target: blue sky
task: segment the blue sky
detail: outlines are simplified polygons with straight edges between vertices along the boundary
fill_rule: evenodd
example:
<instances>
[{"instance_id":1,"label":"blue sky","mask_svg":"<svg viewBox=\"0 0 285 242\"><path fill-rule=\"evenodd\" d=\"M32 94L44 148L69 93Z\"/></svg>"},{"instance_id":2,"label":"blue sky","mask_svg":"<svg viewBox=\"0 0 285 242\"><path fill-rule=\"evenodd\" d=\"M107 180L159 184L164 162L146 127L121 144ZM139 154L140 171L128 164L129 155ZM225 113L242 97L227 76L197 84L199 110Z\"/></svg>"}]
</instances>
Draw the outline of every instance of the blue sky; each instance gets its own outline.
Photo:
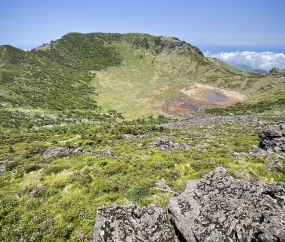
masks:
<instances>
[{"instance_id":1,"label":"blue sky","mask_svg":"<svg viewBox=\"0 0 285 242\"><path fill-rule=\"evenodd\" d=\"M83 33L96 32L116 32L120 33L137 32L166 36L174 36L186 41L206 51L214 52L219 45L219 51L235 50L244 48L246 50L255 51L259 50L266 51L270 48L278 47L275 52L285 51L285 30L284 26L285 20L285 0L214 0L170 0L145 0L141 1L121 0L106 0L102 1L90 0L51 0L47 1L33 0L0 0L0 45L8 44L21 48L33 48L45 42L57 39L69 32L79 32Z\"/></svg>"}]
</instances>

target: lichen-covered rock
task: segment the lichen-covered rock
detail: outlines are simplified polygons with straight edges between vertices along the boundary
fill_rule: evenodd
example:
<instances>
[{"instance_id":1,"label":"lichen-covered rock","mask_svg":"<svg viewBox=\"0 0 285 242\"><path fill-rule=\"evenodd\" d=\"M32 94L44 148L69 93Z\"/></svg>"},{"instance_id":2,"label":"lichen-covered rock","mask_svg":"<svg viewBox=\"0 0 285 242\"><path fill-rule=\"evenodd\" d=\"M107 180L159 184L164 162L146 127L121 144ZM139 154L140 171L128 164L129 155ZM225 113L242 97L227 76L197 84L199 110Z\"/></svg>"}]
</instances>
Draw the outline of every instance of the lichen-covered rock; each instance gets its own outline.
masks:
<instances>
[{"instance_id":1,"label":"lichen-covered rock","mask_svg":"<svg viewBox=\"0 0 285 242\"><path fill-rule=\"evenodd\" d=\"M282 164L277 160L273 160L275 161L271 161L266 167L265 170L270 172L274 172L273 167L277 166L282 167Z\"/></svg>"},{"instance_id":2,"label":"lichen-covered rock","mask_svg":"<svg viewBox=\"0 0 285 242\"><path fill-rule=\"evenodd\" d=\"M69 151L69 149L64 147L50 147L43 153L43 157L49 157L53 155L58 155L56 154L62 153L68 151Z\"/></svg>"},{"instance_id":3,"label":"lichen-covered rock","mask_svg":"<svg viewBox=\"0 0 285 242\"><path fill-rule=\"evenodd\" d=\"M175 235L174 228L169 224L167 214L165 209L160 208L156 205L152 205L142 208L132 204L127 204L120 206L114 204L108 207L102 206L98 208L97 214L97 218L94 233L93 242L168 242L178 242Z\"/></svg>"},{"instance_id":4,"label":"lichen-covered rock","mask_svg":"<svg viewBox=\"0 0 285 242\"><path fill-rule=\"evenodd\" d=\"M101 150L97 153L100 155L107 156L114 156L113 151L108 149L109 150Z\"/></svg>"},{"instance_id":5,"label":"lichen-covered rock","mask_svg":"<svg viewBox=\"0 0 285 242\"><path fill-rule=\"evenodd\" d=\"M1 174L6 172L6 165L14 162L15 161L6 160L4 161L0 161L0 174Z\"/></svg>"},{"instance_id":6,"label":"lichen-covered rock","mask_svg":"<svg viewBox=\"0 0 285 242\"><path fill-rule=\"evenodd\" d=\"M169 140L160 140L158 141L154 141L150 143L150 147L153 148L163 151L168 151L174 148L180 149L183 150L189 150L189 148L184 144L175 143Z\"/></svg>"},{"instance_id":7,"label":"lichen-covered rock","mask_svg":"<svg viewBox=\"0 0 285 242\"><path fill-rule=\"evenodd\" d=\"M158 186L158 188L157 189L169 192L171 192L171 188L169 187L165 181L159 181L161 182L156 182L156 186Z\"/></svg>"},{"instance_id":8,"label":"lichen-covered rock","mask_svg":"<svg viewBox=\"0 0 285 242\"><path fill-rule=\"evenodd\" d=\"M285 71L280 71L279 68L274 67L274 69L273 67L270 71L269 69L269 74L273 76L275 78L280 79L285 78Z\"/></svg>"},{"instance_id":9,"label":"lichen-covered rock","mask_svg":"<svg viewBox=\"0 0 285 242\"><path fill-rule=\"evenodd\" d=\"M201 242L205 241L210 242L218 242L225 241L236 242L247 241L251 242L264 241L285 241L285 183L277 183L273 184L269 183L252 181L236 180L223 168L221 167L206 175L201 180L190 180L186 182L186 187L184 192L180 194L176 193L169 199L168 208L173 223L187 242Z\"/></svg>"},{"instance_id":10,"label":"lichen-covered rock","mask_svg":"<svg viewBox=\"0 0 285 242\"><path fill-rule=\"evenodd\" d=\"M280 151L285 151L285 135L282 131L269 129L259 132L258 134L261 139L261 140L259 144L259 148L263 149L267 151L271 151L275 152Z\"/></svg>"}]
</instances>

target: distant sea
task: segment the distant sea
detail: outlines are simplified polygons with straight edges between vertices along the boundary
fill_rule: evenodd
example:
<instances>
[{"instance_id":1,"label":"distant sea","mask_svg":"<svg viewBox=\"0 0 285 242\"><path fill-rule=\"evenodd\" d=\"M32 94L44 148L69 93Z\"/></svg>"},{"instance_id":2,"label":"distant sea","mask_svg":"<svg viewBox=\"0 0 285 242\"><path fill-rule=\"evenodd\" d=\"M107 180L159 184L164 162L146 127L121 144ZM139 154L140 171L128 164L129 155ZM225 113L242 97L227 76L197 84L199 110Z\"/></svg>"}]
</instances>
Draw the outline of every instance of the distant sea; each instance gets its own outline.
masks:
<instances>
[{"instance_id":1,"label":"distant sea","mask_svg":"<svg viewBox=\"0 0 285 242\"><path fill-rule=\"evenodd\" d=\"M281 46L276 46L270 45L264 46L266 45L261 46L257 45L195 45L204 53L206 53L208 51L212 54L217 54L223 52L234 52L238 51L242 52L245 51L264 52L269 51L267 52L280 53L284 53L285 55L285 45Z\"/></svg>"}]
</instances>

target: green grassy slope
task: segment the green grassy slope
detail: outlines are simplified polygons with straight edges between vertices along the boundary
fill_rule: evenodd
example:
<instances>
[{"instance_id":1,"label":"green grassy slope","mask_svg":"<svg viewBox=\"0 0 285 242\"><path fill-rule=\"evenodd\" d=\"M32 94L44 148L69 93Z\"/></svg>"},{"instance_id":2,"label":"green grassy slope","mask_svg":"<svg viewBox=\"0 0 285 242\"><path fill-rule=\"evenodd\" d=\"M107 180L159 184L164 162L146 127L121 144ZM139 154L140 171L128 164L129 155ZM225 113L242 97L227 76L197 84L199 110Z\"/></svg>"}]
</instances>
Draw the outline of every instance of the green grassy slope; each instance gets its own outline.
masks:
<instances>
[{"instance_id":1,"label":"green grassy slope","mask_svg":"<svg viewBox=\"0 0 285 242\"><path fill-rule=\"evenodd\" d=\"M230 65L223 61L216 58L213 58L207 57L208 60L215 65L224 69L233 74L243 76L250 76L259 75L259 73L257 72L252 71L248 71L241 69L235 67Z\"/></svg>"}]
</instances>

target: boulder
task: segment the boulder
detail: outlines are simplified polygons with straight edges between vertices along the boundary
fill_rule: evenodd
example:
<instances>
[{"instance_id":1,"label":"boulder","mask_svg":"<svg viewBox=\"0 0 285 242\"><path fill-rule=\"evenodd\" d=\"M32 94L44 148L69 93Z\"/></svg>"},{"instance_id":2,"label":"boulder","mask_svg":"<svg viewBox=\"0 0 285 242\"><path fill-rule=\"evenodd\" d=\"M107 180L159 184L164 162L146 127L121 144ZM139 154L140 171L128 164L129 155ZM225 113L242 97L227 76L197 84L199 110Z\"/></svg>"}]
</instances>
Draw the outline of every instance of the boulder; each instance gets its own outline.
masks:
<instances>
[{"instance_id":1,"label":"boulder","mask_svg":"<svg viewBox=\"0 0 285 242\"><path fill-rule=\"evenodd\" d=\"M259 148L263 149L267 151L271 151L275 152L280 151L285 151L285 135L282 131L269 129L270 130L265 130L258 133L258 134L261 139L260 143L259 144Z\"/></svg>"},{"instance_id":2,"label":"boulder","mask_svg":"<svg viewBox=\"0 0 285 242\"><path fill-rule=\"evenodd\" d=\"M168 192L172 192L170 187L169 187L165 181L159 181L161 182L156 182L156 186L158 186L158 188L156 188L156 189Z\"/></svg>"},{"instance_id":3,"label":"boulder","mask_svg":"<svg viewBox=\"0 0 285 242\"><path fill-rule=\"evenodd\" d=\"M285 183L277 183L273 184L269 183L253 181L235 180L224 168L220 167L214 171L209 173L199 180L187 180L185 191L181 193L174 193L169 200L168 207L172 222L183 238L181 241L194 242L213 242L228 241L232 242L251 241L285 241Z\"/></svg>"},{"instance_id":4,"label":"boulder","mask_svg":"<svg viewBox=\"0 0 285 242\"><path fill-rule=\"evenodd\" d=\"M266 126L268 123L266 121L260 120L258 122L259 127L260 126Z\"/></svg>"},{"instance_id":5,"label":"boulder","mask_svg":"<svg viewBox=\"0 0 285 242\"><path fill-rule=\"evenodd\" d=\"M43 157L49 157L53 155L58 155L56 154L62 153L68 151L69 151L69 149L64 147L50 147L43 153Z\"/></svg>"},{"instance_id":6,"label":"boulder","mask_svg":"<svg viewBox=\"0 0 285 242\"><path fill-rule=\"evenodd\" d=\"M170 140L158 140L160 141L155 141L150 143L150 148L154 148L165 152L170 150L174 148L180 149L183 150L189 150L189 148L184 144L175 143Z\"/></svg>"},{"instance_id":7,"label":"boulder","mask_svg":"<svg viewBox=\"0 0 285 242\"><path fill-rule=\"evenodd\" d=\"M264 150L262 149L256 149L254 150L249 150L249 152L247 153L254 155L258 155L265 156L269 154Z\"/></svg>"},{"instance_id":8,"label":"boulder","mask_svg":"<svg viewBox=\"0 0 285 242\"><path fill-rule=\"evenodd\" d=\"M38 130L42 128L37 125L33 125L32 127L34 130Z\"/></svg>"},{"instance_id":9,"label":"boulder","mask_svg":"<svg viewBox=\"0 0 285 242\"><path fill-rule=\"evenodd\" d=\"M4 161L0 161L0 174L7 172L6 171L6 165L14 162L15 161L5 160Z\"/></svg>"},{"instance_id":10,"label":"boulder","mask_svg":"<svg viewBox=\"0 0 285 242\"><path fill-rule=\"evenodd\" d=\"M97 209L97 217L94 232L93 242L124 242L136 242L140 241L145 242L179 242L177 241L174 229L169 223L166 210L152 204L146 207L142 208L133 204L127 204L120 206L114 204L108 207L102 206Z\"/></svg>"},{"instance_id":11,"label":"boulder","mask_svg":"<svg viewBox=\"0 0 285 242\"><path fill-rule=\"evenodd\" d=\"M54 124L50 125L46 125L41 127L47 129L52 128L56 126L57 125Z\"/></svg>"},{"instance_id":12,"label":"boulder","mask_svg":"<svg viewBox=\"0 0 285 242\"><path fill-rule=\"evenodd\" d=\"M276 161L272 161L266 166L265 170L270 172L274 172L272 168L275 166L279 166L282 167L282 165L279 161L275 160Z\"/></svg>"},{"instance_id":13,"label":"boulder","mask_svg":"<svg viewBox=\"0 0 285 242\"><path fill-rule=\"evenodd\" d=\"M274 69L273 67L270 71L269 69L269 74L273 76L275 78L280 79L285 77L285 71L283 71L281 70L280 72L279 68L274 67Z\"/></svg>"},{"instance_id":14,"label":"boulder","mask_svg":"<svg viewBox=\"0 0 285 242\"><path fill-rule=\"evenodd\" d=\"M101 150L97 153L100 155L109 156L114 156L113 151L108 149L109 150Z\"/></svg>"}]
</instances>

